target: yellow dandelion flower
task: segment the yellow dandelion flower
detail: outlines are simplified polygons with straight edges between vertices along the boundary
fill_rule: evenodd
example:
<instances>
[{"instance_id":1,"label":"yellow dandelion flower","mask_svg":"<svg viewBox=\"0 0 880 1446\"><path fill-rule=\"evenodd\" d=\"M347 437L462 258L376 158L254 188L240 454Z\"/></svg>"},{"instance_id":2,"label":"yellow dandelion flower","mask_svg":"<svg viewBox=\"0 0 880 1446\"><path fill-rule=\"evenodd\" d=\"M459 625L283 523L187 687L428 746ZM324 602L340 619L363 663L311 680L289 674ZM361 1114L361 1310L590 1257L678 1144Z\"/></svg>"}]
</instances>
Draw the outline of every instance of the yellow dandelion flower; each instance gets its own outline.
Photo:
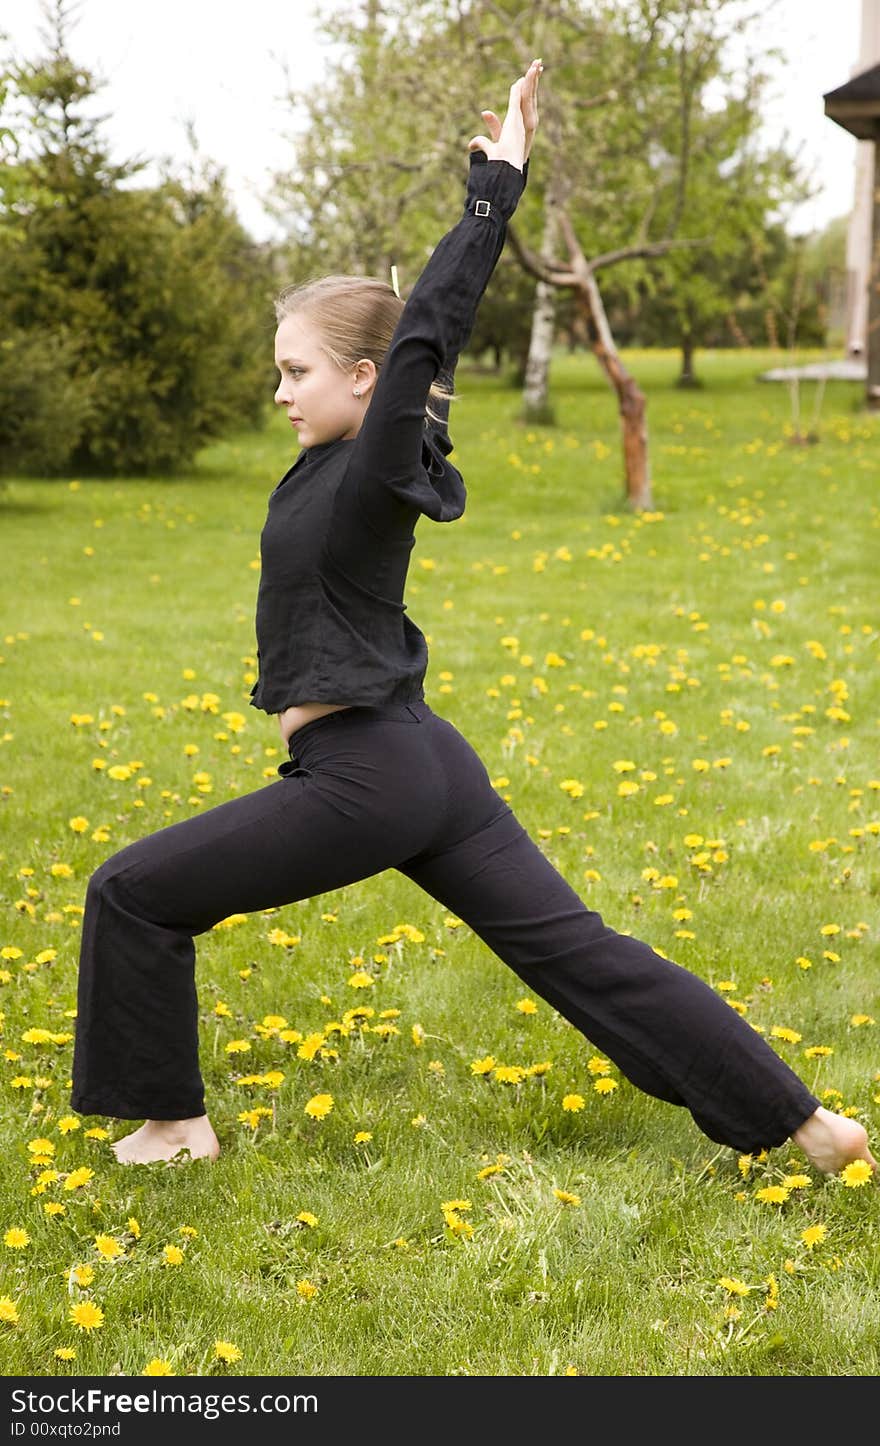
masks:
<instances>
[{"instance_id":1,"label":"yellow dandelion flower","mask_svg":"<svg viewBox=\"0 0 880 1446\"><path fill-rule=\"evenodd\" d=\"M172 1376L176 1374L169 1362L163 1358L154 1357L147 1364L141 1374L144 1376Z\"/></svg>"},{"instance_id":2,"label":"yellow dandelion flower","mask_svg":"<svg viewBox=\"0 0 880 1446\"><path fill-rule=\"evenodd\" d=\"M179 1247L173 1244L168 1244L163 1247L164 1264L171 1266L178 1266L182 1264L185 1258L183 1250Z\"/></svg>"},{"instance_id":3,"label":"yellow dandelion flower","mask_svg":"<svg viewBox=\"0 0 880 1446\"><path fill-rule=\"evenodd\" d=\"M302 1211L297 1215L296 1219L311 1228L315 1228L318 1224L318 1218L312 1213L308 1211Z\"/></svg>"},{"instance_id":4,"label":"yellow dandelion flower","mask_svg":"<svg viewBox=\"0 0 880 1446\"><path fill-rule=\"evenodd\" d=\"M55 1349L54 1353L54 1357L63 1361L71 1361L76 1359L76 1352L74 1348L70 1347L60 1347Z\"/></svg>"},{"instance_id":5,"label":"yellow dandelion flower","mask_svg":"<svg viewBox=\"0 0 880 1446\"><path fill-rule=\"evenodd\" d=\"M222 1340L216 1340L214 1343L214 1357L227 1363L234 1363L242 1358L242 1353L238 1347L233 1343Z\"/></svg>"},{"instance_id":6,"label":"yellow dandelion flower","mask_svg":"<svg viewBox=\"0 0 880 1446\"><path fill-rule=\"evenodd\" d=\"M75 1303L70 1307L69 1318L72 1324L87 1332L101 1327L104 1323L104 1314L102 1309L90 1300Z\"/></svg>"},{"instance_id":7,"label":"yellow dandelion flower","mask_svg":"<svg viewBox=\"0 0 880 1446\"><path fill-rule=\"evenodd\" d=\"M771 1037L778 1038L786 1042L797 1043L801 1041L802 1035L794 1030L784 1026L774 1025L770 1031Z\"/></svg>"},{"instance_id":8,"label":"yellow dandelion flower","mask_svg":"<svg viewBox=\"0 0 880 1446\"><path fill-rule=\"evenodd\" d=\"M581 1198L576 1194L554 1187L553 1192L554 1196L563 1204L577 1206L581 1204Z\"/></svg>"},{"instance_id":9,"label":"yellow dandelion flower","mask_svg":"<svg viewBox=\"0 0 880 1446\"><path fill-rule=\"evenodd\" d=\"M783 1187L790 1189L802 1189L810 1187L812 1183L811 1179L808 1175L802 1174L795 1174L785 1176L782 1182Z\"/></svg>"},{"instance_id":10,"label":"yellow dandelion flower","mask_svg":"<svg viewBox=\"0 0 880 1446\"><path fill-rule=\"evenodd\" d=\"M766 1203L777 1204L782 1204L788 1199L790 1191L782 1186L768 1186L756 1191L755 1196L756 1199Z\"/></svg>"},{"instance_id":11,"label":"yellow dandelion flower","mask_svg":"<svg viewBox=\"0 0 880 1446\"><path fill-rule=\"evenodd\" d=\"M263 1017L262 1024L263 1028L272 1031L276 1031L287 1027L288 1021L285 1016L268 1014Z\"/></svg>"},{"instance_id":12,"label":"yellow dandelion flower","mask_svg":"<svg viewBox=\"0 0 880 1446\"><path fill-rule=\"evenodd\" d=\"M562 1104L562 1110L569 1112L576 1112L582 1110L585 1106L585 1100L580 1094L572 1093L563 1097Z\"/></svg>"},{"instance_id":13,"label":"yellow dandelion flower","mask_svg":"<svg viewBox=\"0 0 880 1446\"><path fill-rule=\"evenodd\" d=\"M136 1239L140 1237L141 1233L141 1228L138 1221L135 1217L129 1217L127 1221L127 1229Z\"/></svg>"},{"instance_id":14,"label":"yellow dandelion flower","mask_svg":"<svg viewBox=\"0 0 880 1446\"><path fill-rule=\"evenodd\" d=\"M93 1283L95 1274L92 1265L85 1264L74 1267L71 1273L77 1284L84 1288L87 1287Z\"/></svg>"},{"instance_id":15,"label":"yellow dandelion flower","mask_svg":"<svg viewBox=\"0 0 880 1446\"><path fill-rule=\"evenodd\" d=\"M297 1292L301 1299L312 1300L317 1294L319 1288L307 1279L303 1279L297 1282L296 1287Z\"/></svg>"},{"instance_id":16,"label":"yellow dandelion flower","mask_svg":"<svg viewBox=\"0 0 880 1446\"><path fill-rule=\"evenodd\" d=\"M594 1091L603 1094L609 1094L618 1088L617 1081L610 1078L604 1077L596 1080L593 1085Z\"/></svg>"},{"instance_id":17,"label":"yellow dandelion flower","mask_svg":"<svg viewBox=\"0 0 880 1446\"><path fill-rule=\"evenodd\" d=\"M322 1032L316 1032L307 1036L300 1045L297 1051L297 1057L303 1059L310 1060L314 1059L318 1051L326 1042L326 1035Z\"/></svg>"},{"instance_id":18,"label":"yellow dandelion flower","mask_svg":"<svg viewBox=\"0 0 880 1446\"><path fill-rule=\"evenodd\" d=\"M453 1234L467 1238L473 1235L474 1231L474 1227L470 1223L459 1216L453 1211L444 1211L444 1217L447 1226Z\"/></svg>"},{"instance_id":19,"label":"yellow dandelion flower","mask_svg":"<svg viewBox=\"0 0 880 1446\"><path fill-rule=\"evenodd\" d=\"M740 1296L745 1296L749 1294L751 1287L738 1279L726 1276L719 1279L718 1286L726 1290L728 1294Z\"/></svg>"},{"instance_id":20,"label":"yellow dandelion flower","mask_svg":"<svg viewBox=\"0 0 880 1446\"><path fill-rule=\"evenodd\" d=\"M372 987L376 982L374 977L366 971L361 970L355 972L348 978L347 983L349 987L361 989Z\"/></svg>"},{"instance_id":21,"label":"yellow dandelion flower","mask_svg":"<svg viewBox=\"0 0 880 1446\"><path fill-rule=\"evenodd\" d=\"M366 1143L372 1140L373 1136L371 1132L367 1131L358 1131L354 1137L354 1143L359 1144Z\"/></svg>"},{"instance_id":22,"label":"yellow dandelion flower","mask_svg":"<svg viewBox=\"0 0 880 1446\"><path fill-rule=\"evenodd\" d=\"M532 1015L537 1013L537 1006L532 999L524 998L517 1001L514 1006L517 1011L525 1015Z\"/></svg>"},{"instance_id":23,"label":"yellow dandelion flower","mask_svg":"<svg viewBox=\"0 0 880 1446\"><path fill-rule=\"evenodd\" d=\"M11 1249L22 1249L27 1247L30 1243L31 1238L28 1233L24 1228L16 1227L10 1227L6 1232L4 1236L4 1244Z\"/></svg>"},{"instance_id":24,"label":"yellow dandelion flower","mask_svg":"<svg viewBox=\"0 0 880 1446\"><path fill-rule=\"evenodd\" d=\"M492 1164L478 1171L476 1177L479 1180L487 1179L499 1173L503 1173L503 1166L496 1164Z\"/></svg>"},{"instance_id":25,"label":"yellow dandelion flower","mask_svg":"<svg viewBox=\"0 0 880 1446\"><path fill-rule=\"evenodd\" d=\"M19 1316L16 1304L10 1297L5 1295L0 1297L0 1321L12 1324L18 1323Z\"/></svg>"},{"instance_id":26,"label":"yellow dandelion flower","mask_svg":"<svg viewBox=\"0 0 880 1446\"><path fill-rule=\"evenodd\" d=\"M488 1055L483 1058L472 1061L470 1065L472 1075L489 1075L496 1066L496 1061L494 1056Z\"/></svg>"},{"instance_id":27,"label":"yellow dandelion flower","mask_svg":"<svg viewBox=\"0 0 880 1446\"><path fill-rule=\"evenodd\" d=\"M48 1217L62 1216L67 1213L67 1207L59 1202L48 1202L43 1205L44 1212Z\"/></svg>"},{"instance_id":28,"label":"yellow dandelion flower","mask_svg":"<svg viewBox=\"0 0 880 1446\"><path fill-rule=\"evenodd\" d=\"M493 1075L496 1080L501 1083L513 1084L515 1085L521 1083L524 1076L524 1071L522 1067L517 1065L497 1065L493 1071Z\"/></svg>"},{"instance_id":29,"label":"yellow dandelion flower","mask_svg":"<svg viewBox=\"0 0 880 1446\"><path fill-rule=\"evenodd\" d=\"M840 1177L845 1185L851 1187L861 1186L871 1180L874 1172L867 1160L858 1159L848 1163L840 1173Z\"/></svg>"},{"instance_id":30,"label":"yellow dandelion flower","mask_svg":"<svg viewBox=\"0 0 880 1446\"><path fill-rule=\"evenodd\" d=\"M42 1137L38 1137L28 1142L27 1149L33 1153L42 1155L47 1154L54 1154L55 1150L55 1144L50 1140Z\"/></svg>"},{"instance_id":31,"label":"yellow dandelion flower","mask_svg":"<svg viewBox=\"0 0 880 1446\"><path fill-rule=\"evenodd\" d=\"M525 1068L524 1073L527 1077L539 1077L548 1073L553 1067L551 1061L541 1061Z\"/></svg>"},{"instance_id":32,"label":"yellow dandelion flower","mask_svg":"<svg viewBox=\"0 0 880 1446\"><path fill-rule=\"evenodd\" d=\"M230 1054L243 1053L251 1050L251 1046L250 1042L244 1039L236 1039L228 1042L225 1046L225 1053Z\"/></svg>"},{"instance_id":33,"label":"yellow dandelion flower","mask_svg":"<svg viewBox=\"0 0 880 1446\"><path fill-rule=\"evenodd\" d=\"M827 1236L827 1227L822 1222L802 1230L800 1238L806 1245L808 1249L812 1250L814 1246L823 1242Z\"/></svg>"},{"instance_id":34,"label":"yellow dandelion flower","mask_svg":"<svg viewBox=\"0 0 880 1446\"><path fill-rule=\"evenodd\" d=\"M68 1174L65 1180L62 1188L67 1191L71 1191L80 1188L89 1182L93 1178L95 1173L90 1167L82 1166Z\"/></svg>"},{"instance_id":35,"label":"yellow dandelion flower","mask_svg":"<svg viewBox=\"0 0 880 1446\"><path fill-rule=\"evenodd\" d=\"M105 1259L111 1260L124 1254L123 1248L117 1240L111 1236L104 1234L98 1234L95 1238L95 1245L100 1255Z\"/></svg>"},{"instance_id":36,"label":"yellow dandelion flower","mask_svg":"<svg viewBox=\"0 0 880 1446\"><path fill-rule=\"evenodd\" d=\"M334 1103L332 1095L328 1093L322 1093L311 1097L304 1107L304 1112L309 1116L317 1120L322 1120L331 1112Z\"/></svg>"}]
</instances>

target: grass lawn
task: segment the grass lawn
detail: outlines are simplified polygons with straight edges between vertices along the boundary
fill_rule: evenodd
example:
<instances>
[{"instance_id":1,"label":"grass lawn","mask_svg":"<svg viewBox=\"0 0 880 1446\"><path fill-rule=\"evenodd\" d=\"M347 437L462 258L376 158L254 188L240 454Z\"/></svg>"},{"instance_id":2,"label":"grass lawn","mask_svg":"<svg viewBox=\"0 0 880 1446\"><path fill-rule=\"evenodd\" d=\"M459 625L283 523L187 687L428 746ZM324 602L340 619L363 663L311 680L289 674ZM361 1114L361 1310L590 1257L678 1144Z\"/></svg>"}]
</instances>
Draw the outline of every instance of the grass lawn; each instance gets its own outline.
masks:
<instances>
[{"instance_id":1,"label":"grass lawn","mask_svg":"<svg viewBox=\"0 0 880 1446\"><path fill-rule=\"evenodd\" d=\"M88 877L106 857L138 837L274 780L284 755L275 720L247 706L256 660L253 620L265 502L297 446L281 415L263 431L206 448L191 472L165 480L13 479L0 495L5 580L0 635L0 1020L3 1036L0 1322L5 1374L261 1375L876 1375L880 1364L880 1194L811 1172L794 1146L752 1160L706 1140L685 1110L645 1097L440 905L395 871L294 905L229 919L197 939L202 1065L222 1153L216 1165L121 1167L106 1143L132 1124L72 1114L68 1093L81 913ZM592 909L702 976L754 1025L827 1103L879 1129L880 752L878 419L862 411L859 385L829 384L817 446L790 445L788 391L755 380L770 354L703 355L703 391L677 392L674 353L641 353L626 358L648 395L656 512L633 517L622 505L615 402L590 356L557 353L552 374L558 427L525 429L516 420L519 395L462 367L452 429L470 503L455 527L420 522L406 602L431 644L426 699L470 738L517 815ZM331 1094L334 1108L322 1121L304 1113L314 1095Z\"/></svg>"}]
</instances>

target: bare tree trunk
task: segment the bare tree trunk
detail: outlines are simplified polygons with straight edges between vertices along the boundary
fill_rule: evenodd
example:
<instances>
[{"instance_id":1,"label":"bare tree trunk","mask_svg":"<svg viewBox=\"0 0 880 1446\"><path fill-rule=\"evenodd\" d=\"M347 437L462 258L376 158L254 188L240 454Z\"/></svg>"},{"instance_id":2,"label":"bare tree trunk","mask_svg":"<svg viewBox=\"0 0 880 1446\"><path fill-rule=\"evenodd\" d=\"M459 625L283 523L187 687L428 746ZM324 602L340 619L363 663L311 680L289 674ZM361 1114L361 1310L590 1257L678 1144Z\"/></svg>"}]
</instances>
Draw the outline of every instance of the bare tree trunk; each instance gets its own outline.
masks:
<instances>
[{"instance_id":1,"label":"bare tree trunk","mask_svg":"<svg viewBox=\"0 0 880 1446\"><path fill-rule=\"evenodd\" d=\"M695 347L692 333L688 331L683 333L680 340L681 354L681 371L676 383L677 387L683 389L698 388L701 384L694 371L694 359Z\"/></svg>"},{"instance_id":2,"label":"bare tree trunk","mask_svg":"<svg viewBox=\"0 0 880 1446\"><path fill-rule=\"evenodd\" d=\"M613 339L594 272L584 264L576 267L578 305L588 321L591 347L612 385L618 398L622 436L627 503L632 509L654 510L651 490L645 396L622 362ZM583 264L583 254L578 246L578 253Z\"/></svg>"},{"instance_id":3,"label":"bare tree trunk","mask_svg":"<svg viewBox=\"0 0 880 1446\"><path fill-rule=\"evenodd\" d=\"M522 414L524 421L554 426L556 420L555 411L549 400L549 376L554 336L554 318L556 287L540 278L536 284L529 349L526 367ZM554 204L548 204L545 210L544 224L540 255L548 264L552 261L557 239L556 212Z\"/></svg>"},{"instance_id":4,"label":"bare tree trunk","mask_svg":"<svg viewBox=\"0 0 880 1446\"><path fill-rule=\"evenodd\" d=\"M522 242L514 228L508 227L508 236L521 262L532 274L557 286L572 287L578 309L586 322L591 347L618 397L622 432L627 504L634 509L653 510L649 463L645 397L622 363L610 329L595 274L599 268L636 255L660 255L677 246L695 244L670 240L657 243L645 243L601 255L588 262L578 241L570 218L564 206L557 207L558 222L568 253L568 262L546 261Z\"/></svg>"}]
</instances>

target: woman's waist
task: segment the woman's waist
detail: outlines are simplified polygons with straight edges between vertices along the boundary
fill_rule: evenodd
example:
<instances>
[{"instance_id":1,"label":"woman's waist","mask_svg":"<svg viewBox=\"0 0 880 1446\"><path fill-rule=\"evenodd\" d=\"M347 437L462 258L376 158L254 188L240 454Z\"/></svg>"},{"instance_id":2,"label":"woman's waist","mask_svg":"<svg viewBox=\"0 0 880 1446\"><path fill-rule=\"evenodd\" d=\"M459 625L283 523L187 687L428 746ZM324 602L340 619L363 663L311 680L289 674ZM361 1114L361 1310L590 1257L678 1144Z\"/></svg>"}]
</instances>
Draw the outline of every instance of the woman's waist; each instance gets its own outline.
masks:
<instances>
[{"instance_id":1,"label":"woman's waist","mask_svg":"<svg viewBox=\"0 0 880 1446\"><path fill-rule=\"evenodd\" d=\"M328 713L345 709L353 705L322 702L309 702L299 705L290 705L277 715L282 736L286 745L294 732L309 722Z\"/></svg>"}]
</instances>

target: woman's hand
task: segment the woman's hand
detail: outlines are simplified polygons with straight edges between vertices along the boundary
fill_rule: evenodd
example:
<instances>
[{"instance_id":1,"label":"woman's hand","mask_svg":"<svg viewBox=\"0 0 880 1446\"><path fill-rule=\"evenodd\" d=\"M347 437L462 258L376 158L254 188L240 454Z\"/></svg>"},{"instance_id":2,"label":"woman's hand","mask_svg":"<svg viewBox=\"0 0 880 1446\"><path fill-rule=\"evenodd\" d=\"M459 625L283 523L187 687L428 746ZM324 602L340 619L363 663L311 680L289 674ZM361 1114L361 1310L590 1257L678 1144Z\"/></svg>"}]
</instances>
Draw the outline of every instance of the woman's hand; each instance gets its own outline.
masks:
<instances>
[{"instance_id":1,"label":"woman's hand","mask_svg":"<svg viewBox=\"0 0 880 1446\"><path fill-rule=\"evenodd\" d=\"M537 96L538 80L544 64L537 58L531 64L525 76L518 79L510 88L507 113L503 125L493 111L485 110L480 113L487 125L491 138L482 135L472 138L468 144L468 150L482 149L490 159L503 159L521 170L528 158L538 123Z\"/></svg>"}]
</instances>

